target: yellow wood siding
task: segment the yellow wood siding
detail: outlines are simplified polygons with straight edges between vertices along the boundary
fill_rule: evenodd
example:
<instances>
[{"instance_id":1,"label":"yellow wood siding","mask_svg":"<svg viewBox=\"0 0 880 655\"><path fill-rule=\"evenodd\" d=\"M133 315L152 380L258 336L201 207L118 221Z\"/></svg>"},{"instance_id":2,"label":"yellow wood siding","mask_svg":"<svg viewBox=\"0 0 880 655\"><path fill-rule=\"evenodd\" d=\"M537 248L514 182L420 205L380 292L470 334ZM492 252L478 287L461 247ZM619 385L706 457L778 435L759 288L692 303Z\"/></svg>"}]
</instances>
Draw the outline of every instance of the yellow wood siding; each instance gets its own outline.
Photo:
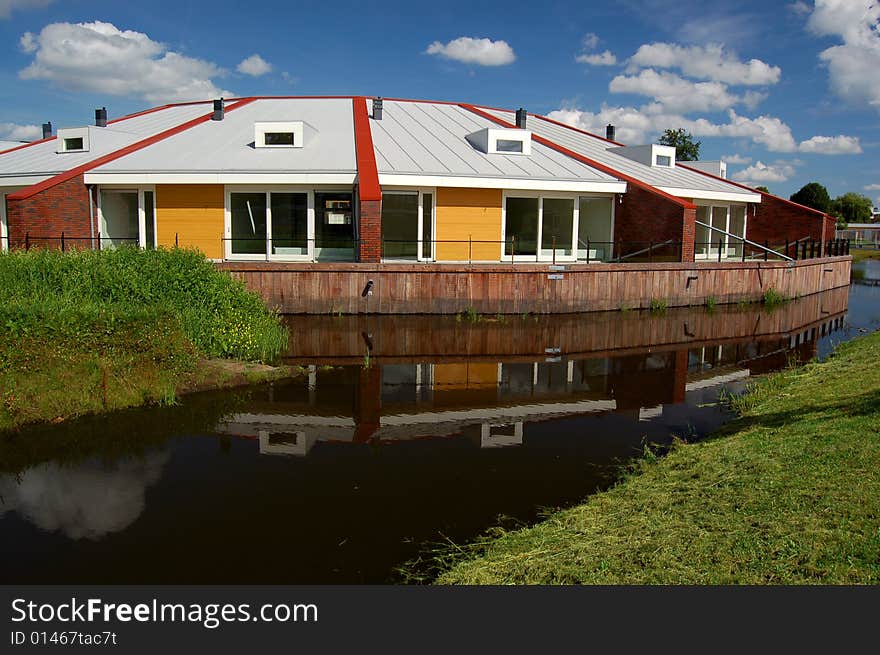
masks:
<instances>
[{"instance_id":1,"label":"yellow wood siding","mask_svg":"<svg viewBox=\"0 0 880 655\"><path fill-rule=\"evenodd\" d=\"M466 389L496 387L498 383L498 363L473 363L435 364L433 371L433 382L436 390Z\"/></svg>"},{"instance_id":2,"label":"yellow wood siding","mask_svg":"<svg viewBox=\"0 0 880 655\"><path fill-rule=\"evenodd\" d=\"M221 239L224 231L224 187L220 185L157 185L156 190L156 200L157 246L174 246L176 234L180 247L196 247L210 258L220 259L224 257L224 251Z\"/></svg>"},{"instance_id":3,"label":"yellow wood siding","mask_svg":"<svg viewBox=\"0 0 880 655\"><path fill-rule=\"evenodd\" d=\"M499 261L501 253L501 227L502 189L437 188L436 220L436 240L460 241L463 243L437 243L436 256L438 261L456 261L479 260ZM488 241L493 243L471 243L469 256L469 237L473 242Z\"/></svg>"}]
</instances>

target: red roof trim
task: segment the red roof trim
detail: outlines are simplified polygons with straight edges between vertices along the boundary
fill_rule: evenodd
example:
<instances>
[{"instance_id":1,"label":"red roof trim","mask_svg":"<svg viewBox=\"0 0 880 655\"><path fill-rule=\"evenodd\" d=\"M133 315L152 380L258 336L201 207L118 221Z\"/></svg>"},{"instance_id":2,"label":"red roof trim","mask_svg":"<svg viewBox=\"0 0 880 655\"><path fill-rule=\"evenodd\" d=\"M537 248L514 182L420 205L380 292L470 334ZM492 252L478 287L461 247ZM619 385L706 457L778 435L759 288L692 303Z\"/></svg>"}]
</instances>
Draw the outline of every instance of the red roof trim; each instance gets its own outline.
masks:
<instances>
[{"instance_id":1,"label":"red roof trim","mask_svg":"<svg viewBox=\"0 0 880 655\"><path fill-rule=\"evenodd\" d=\"M212 112L137 142L57 175L46 180L7 196L8 200L22 200L28 198L56 185L71 179L97 167L105 164L137 151L203 123L211 120ZM253 98L245 98L225 108L228 112L253 102Z\"/></svg>"},{"instance_id":2,"label":"red roof trim","mask_svg":"<svg viewBox=\"0 0 880 655\"><path fill-rule=\"evenodd\" d=\"M382 196L379 182L377 166L365 96L352 98L353 105L354 127L358 176L359 196L361 200L373 201L381 200Z\"/></svg>"},{"instance_id":3,"label":"red roof trim","mask_svg":"<svg viewBox=\"0 0 880 655\"><path fill-rule=\"evenodd\" d=\"M57 137L53 136L48 138L30 142L22 144L6 150L0 151L0 155L1 155L17 151L25 148L43 143L54 140Z\"/></svg>"},{"instance_id":4,"label":"red roof trim","mask_svg":"<svg viewBox=\"0 0 880 655\"><path fill-rule=\"evenodd\" d=\"M645 190L669 200L686 209L691 209L697 207L693 203L660 190L644 182L601 163L573 151L543 137L532 133L532 139L540 144L553 149L569 157L634 185ZM462 104L460 106L465 109L505 127L515 128L515 125L477 108L472 105Z\"/></svg>"}]
</instances>

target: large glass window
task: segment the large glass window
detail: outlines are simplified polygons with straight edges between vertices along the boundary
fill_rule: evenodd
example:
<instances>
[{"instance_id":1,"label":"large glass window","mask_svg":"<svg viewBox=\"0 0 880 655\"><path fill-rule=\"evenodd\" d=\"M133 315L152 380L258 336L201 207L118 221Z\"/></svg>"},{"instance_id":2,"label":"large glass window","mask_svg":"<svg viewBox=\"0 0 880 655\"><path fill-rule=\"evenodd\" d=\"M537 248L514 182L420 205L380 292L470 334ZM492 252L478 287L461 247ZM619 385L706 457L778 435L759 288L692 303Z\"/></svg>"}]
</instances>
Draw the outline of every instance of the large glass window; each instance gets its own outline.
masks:
<instances>
[{"instance_id":1,"label":"large glass window","mask_svg":"<svg viewBox=\"0 0 880 655\"><path fill-rule=\"evenodd\" d=\"M726 248L727 236L724 232L727 232L728 208L725 206L712 206L712 215L711 226L717 229L711 231L709 252L711 256L717 256L720 248L723 256Z\"/></svg>"},{"instance_id":2,"label":"large glass window","mask_svg":"<svg viewBox=\"0 0 880 655\"><path fill-rule=\"evenodd\" d=\"M422 260L433 260L433 194L429 193L422 193Z\"/></svg>"},{"instance_id":3,"label":"large glass window","mask_svg":"<svg viewBox=\"0 0 880 655\"><path fill-rule=\"evenodd\" d=\"M230 205L232 236L231 247L232 254L267 254L266 212L267 214L266 193L230 193Z\"/></svg>"},{"instance_id":4,"label":"large glass window","mask_svg":"<svg viewBox=\"0 0 880 655\"><path fill-rule=\"evenodd\" d=\"M101 189L100 206L102 219L101 232L101 248L115 248L124 245L139 245L139 204L137 191L125 191Z\"/></svg>"},{"instance_id":5,"label":"large glass window","mask_svg":"<svg viewBox=\"0 0 880 655\"><path fill-rule=\"evenodd\" d=\"M579 201L578 224L578 259L607 261L612 257L613 197L581 197Z\"/></svg>"},{"instance_id":6,"label":"large glass window","mask_svg":"<svg viewBox=\"0 0 880 655\"><path fill-rule=\"evenodd\" d=\"M145 240L144 247L148 249L152 249L156 247L155 225L155 210L154 193L151 191L144 191L143 197L144 197Z\"/></svg>"},{"instance_id":7,"label":"large glass window","mask_svg":"<svg viewBox=\"0 0 880 655\"><path fill-rule=\"evenodd\" d=\"M271 218L271 236L272 254L284 256L294 255L299 256L308 254L308 193L280 193L272 192L270 196Z\"/></svg>"},{"instance_id":8,"label":"large glass window","mask_svg":"<svg viewBox=\"0 0 880 655\"><path fill-rule=\"evenodd\" d=\"M739 237L744 238L746 227L746 205L736 205L726 206L717 205L709 207L698 205L696 213L696 222L711 225L712 229L697 224L695 232L695 256L704 258L730 257L738 257L742 255L743 241Z\"/></svg>"},{"instance_id":9,"label":"large glass window","mask_svg":"<svg viewBox=\"0 0 880 655\"><path fill-rule=\"evenodd\" d=\"M731 206L730 211L729 232L740 237L745 238L745 218L746 206ZM732 237L729 237L728 246L728 256L738 257L742 255L743 242Z\"/></svg>"},{"instance_id":10,"label":"large glass window","mask_svg":"<svg viewBox=\"0 0 880 655\"><path fill-rule=\"evenodd\" d=\"M524 198L508 197L506 201L505 226L505 254L519 256L537 256L539 198Z\"/></svg>"},{"instance_id":11,"label":"large glass window","mask_svg":"<svg viewBox=\"0 0 880 655\"><path fill-rule=\"evenodd\" d=\"M409 193L393 193L389 192L383 194L382 203L382 237L383 257L391 259L417 259L418 255L419 223L419 196L417 192Z\"/></svg>"},{"instance_id":12,"label":"large glass window","mask_svg":"<svg viewBox=\"0 0 880 655\"><path fill-rule=\"evenodd\" d=\"M321 260L353 260L355 251L354 224L352 193L315 193L315 258Z\"/></svg>"},{"instance_id":13,"label":"large glass window","mask_svg":"<svg viewBox=\"0 0 880 655\"><path fill-rule=\"evenodd\" d=\"M704 225L709 225L709 208L704 206L698 206L696 209L696 219L697 223L695 231L695 255L704 257L707 255L709 244L711 237L709 228ZM705 224L700 226L699 222Z\"/></svg>"},{"instance_id":14,"label":"large glass window","mask_svg":"<svg viewBox=\"0 0 880 655\"><path fill-rule=\"evenodd\" d=\"M566 199L544 198L542 210L541 253L542 257L552 257L556 256L569 257L573 254L572 245L574 219L574 199Z\"/></svg>"}]
</instances>

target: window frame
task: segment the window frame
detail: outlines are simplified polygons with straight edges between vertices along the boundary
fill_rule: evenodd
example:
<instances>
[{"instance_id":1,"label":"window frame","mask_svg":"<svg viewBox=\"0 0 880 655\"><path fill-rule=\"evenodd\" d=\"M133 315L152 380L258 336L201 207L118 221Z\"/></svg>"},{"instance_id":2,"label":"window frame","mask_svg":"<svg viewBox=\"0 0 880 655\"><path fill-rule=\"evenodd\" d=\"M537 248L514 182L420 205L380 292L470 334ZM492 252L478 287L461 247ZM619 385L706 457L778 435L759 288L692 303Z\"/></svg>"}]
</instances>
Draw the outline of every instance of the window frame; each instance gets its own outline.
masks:
<instances>
[{"instance_id":1,"label":"window frame","mask_svg":"<svg viewBox=\"0 0 880 655\"><path fill-rule=\"evenodd\" d=\"M520 262L577 262L577 253L579 218L579 197L590 194L544 191L532 191L504 190L502 195L500 261L513 263ZM506 254L507 232L506 220L507 216L507 198L538 198L537 233L536 255L526 255ZM542 255L543 219L543 202L545 198L552 199L572 200L573 204L572 251L572 255L556 255L554 259L552 248L550 255Z\"/></svg>"},{"instance_id":2,"label":"window frame","mask_svg":"<svg viewBox=\"0 0 880 655\"><path fill-rule=\"evenodd\" d=\"M7 220L6 201L7 191L0 191L0 252L9 250L8 229Z\"/></svg>"},{"instance_id":3,"label":"window frame","mask_svg":"<svg viewBox=\"0 0 880 655\"><path fill-rule=\"evenodd\" d=\"M136 193L138 201L138 238L137 247L142 248L148 247L146 240L146 213L144 199L144 192L153 192L153 233L154 239L153 248L157 247L158 240L157 229L157 206L155 185L135 186L96 185L96 192L95 215L96 229L95 238L97 239L98 249L101 249L101 241L106 238L104 229L106 225L102 205L102 192L117 193Z\"/></svg>"},{"instance_id":4,"label":"window frame","mask_svg":"<svg viewBox=\"0 0 880 655\"><path fill-rule=\"evenodd\" d=\"M303 121L258 121L254 123L254 148L259 149L277 149L302 148L304 145L304 125ZM293 144L266 144L265 135L274 133L289 133L293 135Z\"/></svg>"},{"instance_id":5,"label":"window frame","mask_svg":"<svg viewBox=\"0 0 880 655\"><path fill-rule=\"evenodd\" d=\"M391 261L407 261L430 262L436 261L436 214L437 192L436 187L411 187L392 186L382 189L382 195L418 195L417 254L416 260L388 260ZM424 257L423 248L424 242L423 238L424 234L424 194L432 194L431 215L430 220L432 240L430 258Z\"/></svg>"},{"instance_id":6,"label":"window frame","mask_svg":"<svg viewBox=\"0 0 880 655\"><path fill-rule=\"evenodd\" d=\"M315 247L315 188L296 185L224 185L224 259L231 261L314 261ZM306 232L307 246L305 254L274 254L270 252L272 236L272 218L271 193L296 194L307 194L307 228ZM235 193L245 193L256 194L265 193L266 205L266 248L262 256L254 253L232 253L232 236L231 195ZM329 189L318 188L317 192L328 192L351 193L351 189Z\"/></svg>"},{"instance_id":7,"label":"window frame","mask_svg":"<svg viewBox=\"0 0 880 655\"><path fill-rule=\"evenodd\" d=\"M694 204L708 209L707 223L714 227L715 209L722 208L726 209L726 214L724 230L729 233L731 232L730 226L734 207L741 207L743 211L743 233L741 237L745 240L748 229L749 203L734 203L721 204L717 201L695 199ZM694 248L694 260L706 260L717 259L719 255L717 240L712 238L712 234L716 234L713 230L709 230L709 242L704 252L698 252L696 242ZM725 233L721 256L723 260L729 258L733 249L730 244L731 237Z\"/></svg>"}]
</instances>

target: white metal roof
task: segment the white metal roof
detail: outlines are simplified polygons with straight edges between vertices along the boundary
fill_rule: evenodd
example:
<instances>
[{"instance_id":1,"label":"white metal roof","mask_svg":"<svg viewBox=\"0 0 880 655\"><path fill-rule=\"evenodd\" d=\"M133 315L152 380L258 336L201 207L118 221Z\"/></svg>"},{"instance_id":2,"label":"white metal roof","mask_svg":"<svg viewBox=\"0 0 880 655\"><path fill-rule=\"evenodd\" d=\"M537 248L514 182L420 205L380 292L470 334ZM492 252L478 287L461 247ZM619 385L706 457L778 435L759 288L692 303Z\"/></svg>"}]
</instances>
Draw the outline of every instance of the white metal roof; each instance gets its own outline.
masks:
<instances>
[{"instance_id":1,"label":"white metal roof","mask_svg":"<svg viewBox=\"0 0 880 655\"><path fill-rule=\"evenodd\" d=\"M4 178L31 176L46 176L64 172L168 129L175 127L192 119L206 114L212 108L208 102L192 105L174 106L110 123L107 127L88 126L90 146L88 152L74 152L58 153L59 142L57 137L49 141L34 144L6 154L0 154L0 185L5 185Z\"/></svg>"},{"instance_id":2,"label":"white metal roof","mask_svg":"<svg viewBox=\"0 0 880 655\"><path fill-rule=\"evenodd\" d=\"M385 101L382 120L370 120L380 182L384 174L426 176L576 181L581 182L619 182L616 178L537 143L532 143L531 155L509 154L486 154L474 147L465 137L485 127L498 127L495 123L455 105L413 101Z\"/></svg>"},{"instance_id":3,"label":"white metal roof","mask_svg":"<svg viewBox=\"0 0 880 655\"><path fill-rule=\"evenodd\" d=\"M104 180L111 174L229 174L347 173L352 180L357 168L351 99L323 98L270 98L256 100L233 111L228 111L222 121L209 121L92 170ZM254 123L266 121L303 121L305 130L304 146L300 148L254 148Z\"/></svg>"},{"instance_id":4,"label":"white metal roof","mask_svg":"<svg viewBox=\"0 0 880 655\"><path fill-rule=\"evenodd\" d=\"M760 202L760 194L749 192L733 184L720 180L677 166L673 168L654 167L642 164L619 154L609 151L614 145L598 137L585 134L576 130L561 126L537 116L529 115L527 122L527 129L562 146L671 194L685 198L703 198L737 200L745 202ZM511 123L515 121L515 112L505 110L483 109L488 113Z\"/></svg>"}]
</instances>

